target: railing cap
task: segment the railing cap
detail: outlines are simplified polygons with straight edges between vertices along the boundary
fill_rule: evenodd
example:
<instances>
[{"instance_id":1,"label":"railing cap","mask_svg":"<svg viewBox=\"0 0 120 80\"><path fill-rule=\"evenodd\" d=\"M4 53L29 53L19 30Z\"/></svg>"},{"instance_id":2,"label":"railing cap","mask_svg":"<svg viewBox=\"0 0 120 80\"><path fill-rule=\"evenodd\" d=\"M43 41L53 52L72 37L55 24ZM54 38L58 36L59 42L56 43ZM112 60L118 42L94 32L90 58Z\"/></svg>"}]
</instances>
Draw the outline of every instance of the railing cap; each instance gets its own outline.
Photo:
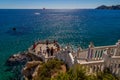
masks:
<instances>
[{"instance_id":1,"label":"railing cap","mask_svg":"<svg viewBox=\"0 0 120 80\"><path fill-rule=\"evenodd\" d=\"M120 40L118 40L118 43L117 41L116 45L120 45Z\"/></svg>"},{"instance_id":2,"label":"railing cap","mask_svg":"<svg viewBox=\"0 0 120 80\"><path fill-rule=\"evenodd\" d=\"M90 42L89 48L93 48L94 46L93 42Z\"/></svg>"},{"instance_id":3,"label":"railing cap","mask_svg":"<svg viewBox=\"0 0 120 80\"><path fill-rule=\"evenodd\" d=\"M78 50L78 51L82 51L82 49L79 45Z\"/></svg>"},{"instance_id":4,"label":"railing cap","mask_svg":"<svg viewBox=\"0 0 120 80\"><path fill-rule=\"evenodd\" d=\"M120 39L117 41L120 42Z\"/></svg>"}]
</instances>

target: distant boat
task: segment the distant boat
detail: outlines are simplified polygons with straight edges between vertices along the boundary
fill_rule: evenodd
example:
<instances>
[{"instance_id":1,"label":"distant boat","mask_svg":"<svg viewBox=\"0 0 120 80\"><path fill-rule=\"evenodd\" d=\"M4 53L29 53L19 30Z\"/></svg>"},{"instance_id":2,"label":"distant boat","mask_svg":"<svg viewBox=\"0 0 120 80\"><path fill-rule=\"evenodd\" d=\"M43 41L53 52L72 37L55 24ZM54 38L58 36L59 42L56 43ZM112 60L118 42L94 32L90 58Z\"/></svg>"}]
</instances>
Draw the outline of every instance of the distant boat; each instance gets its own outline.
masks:
<instances>
[{"instance_id":1,"label":"distant boat","mask_svg":"<svg viewBox=\"0 0 120 80\"><path fill-rule=\"evenodd\" d=\"M36 12L37 13L33 13L36 15L40 15L40 13Z\"/></svg>"},{"instance_id":2,"label":"distant boat","mask_svg":"<svg viewBox=\"0 0 120 80\"><path fill-rule=\"evenodd\" d=\"M45 8L42 9L45 10Z\"/></svg>"}]
</instances>

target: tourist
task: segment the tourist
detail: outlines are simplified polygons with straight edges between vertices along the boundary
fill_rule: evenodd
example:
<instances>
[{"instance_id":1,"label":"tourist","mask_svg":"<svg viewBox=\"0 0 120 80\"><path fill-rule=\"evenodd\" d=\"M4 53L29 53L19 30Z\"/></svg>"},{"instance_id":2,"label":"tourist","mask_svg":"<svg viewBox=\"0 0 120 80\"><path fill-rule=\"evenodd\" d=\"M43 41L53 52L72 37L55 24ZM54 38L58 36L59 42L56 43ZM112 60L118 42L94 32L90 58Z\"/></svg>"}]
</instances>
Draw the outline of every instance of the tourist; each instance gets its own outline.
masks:
<instances>
[{"instance_id":1,"label":"tourist","mask_svg":"<svg viewBox=\"0 0 120 80\"><path fill-rule=\"evenodd\" d=\"M49 57L50 54L50 50L48 46L46 50Z\"/></svg>"},{"instance_id":2,"label":"tourist","mask_svg":"<svg viewBox=\"0 0 120 80\"><path fill-rule=\"evenodd\" d=\"M33 49L35 49L36 48L36 44L34 43L33 45Z\"/></svg>"},{"instance_id":3,"label":"tourist","mask_svg":"<svg viewBox=\"0 0 120 80\"><path fill-rule=\"evenodd\" d=\"M52 46L50 52L52 57L54 52L53 47Z\"/></svg>"},{"instance_id":4,"label":"tourist","mask_svg":"<svg viewBox=\"0 0 120 80\"><path fill-rule=\"evenodd\" d=\"M46 45L50 44L49 43L49 40L46 40Z\"/></svg>"}]
</instances>

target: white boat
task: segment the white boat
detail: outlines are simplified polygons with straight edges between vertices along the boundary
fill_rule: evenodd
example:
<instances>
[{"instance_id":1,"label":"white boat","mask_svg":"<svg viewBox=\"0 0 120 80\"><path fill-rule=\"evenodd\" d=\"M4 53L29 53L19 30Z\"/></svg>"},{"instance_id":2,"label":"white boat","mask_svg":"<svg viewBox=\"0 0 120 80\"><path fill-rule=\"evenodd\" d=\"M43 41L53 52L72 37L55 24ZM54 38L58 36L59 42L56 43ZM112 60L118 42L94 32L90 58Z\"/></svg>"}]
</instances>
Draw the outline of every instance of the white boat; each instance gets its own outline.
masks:
<instances>
[{"instance_id":1,"label":"white boat","mask_svg":"<svg viewBox=\"0 0 120 80\"><path fill-rule=\"evenodd\" d=\"M36 15L40 15L40 13L33 13Z\"/></svg>"}]
</instances>

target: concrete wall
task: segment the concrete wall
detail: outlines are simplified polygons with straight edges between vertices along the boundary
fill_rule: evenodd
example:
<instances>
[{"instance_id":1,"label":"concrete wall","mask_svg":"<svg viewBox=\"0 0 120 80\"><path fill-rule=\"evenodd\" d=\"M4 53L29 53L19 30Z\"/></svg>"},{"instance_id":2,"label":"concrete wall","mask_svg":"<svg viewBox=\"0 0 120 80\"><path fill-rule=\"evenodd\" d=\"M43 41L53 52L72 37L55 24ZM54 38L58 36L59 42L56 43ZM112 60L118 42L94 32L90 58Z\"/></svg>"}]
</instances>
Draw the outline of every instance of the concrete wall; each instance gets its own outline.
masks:
<instances>
[{"instance_id":1,"label":"concrete wall","mask_svg":"<svg viewBox=\"0 0 120 80\"><path fill-rule=\"evenodd\" d=\"M56 56L57 59L64 61L67 65L68 67L72 67L74 64L74 59L72 55L69 51L60 51Z\"/></svg>"}]
</instances>

